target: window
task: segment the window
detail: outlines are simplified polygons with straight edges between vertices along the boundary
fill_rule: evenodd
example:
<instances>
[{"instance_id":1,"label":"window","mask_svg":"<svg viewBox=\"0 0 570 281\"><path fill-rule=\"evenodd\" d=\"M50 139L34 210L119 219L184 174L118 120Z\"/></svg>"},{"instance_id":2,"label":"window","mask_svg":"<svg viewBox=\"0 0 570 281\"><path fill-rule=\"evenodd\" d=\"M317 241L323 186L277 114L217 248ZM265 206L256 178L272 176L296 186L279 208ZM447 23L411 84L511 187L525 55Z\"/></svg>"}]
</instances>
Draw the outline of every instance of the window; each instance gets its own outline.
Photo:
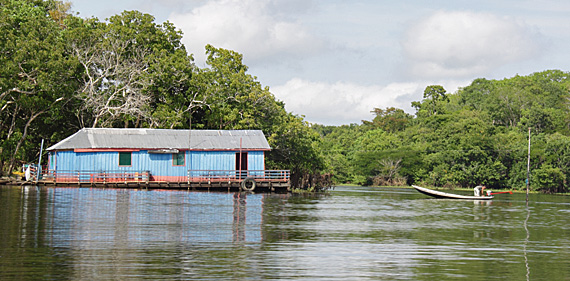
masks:
<instances>
[{"instance_id":1,"label":"window","mask_svg":"<svg viewBox=\"0 0 570 281\"><path fill-rule=\"evenodd\" d=\"M119 166L131 166L132 164L132 152L119 152Z\"/></svg>"},{"instance_id":2,"label":"window","mask_svg":"<svg viewBox=\"0 0 570 281\"><path fill-rule=\"evenodd\" d=\"M184 166L185 164L185 153L186 152L182 151L176 154L172 154L173 158L173 165L176 166Z\"/></svg>"}]
</instances>

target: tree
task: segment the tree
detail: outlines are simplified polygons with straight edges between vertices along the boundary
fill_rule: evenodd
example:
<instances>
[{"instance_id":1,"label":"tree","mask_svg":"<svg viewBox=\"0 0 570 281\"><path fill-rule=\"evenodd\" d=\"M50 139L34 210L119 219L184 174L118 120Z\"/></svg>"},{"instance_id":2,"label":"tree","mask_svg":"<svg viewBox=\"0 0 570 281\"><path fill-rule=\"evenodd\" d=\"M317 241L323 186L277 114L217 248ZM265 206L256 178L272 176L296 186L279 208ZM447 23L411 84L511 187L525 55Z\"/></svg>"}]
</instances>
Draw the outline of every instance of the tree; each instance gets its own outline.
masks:
<instances>
[{"instance_id":1,"label":"tree","mask_svg":"<svg viewBox=\"0 0 570 281\"><path fill-rule=\"evenodd\" d=\"M546 145L544 151L544 164L550 165L554 168L558 169L563 173L566 180L570 178L570 137L563 135L559 133L556 133L546 136Z\"/></svg>"},{"instance_id":2,"label":"tree","mask_svg":"<svg viewBox=\"0 0 570 281\"><path fill-rule=\"evenodd\" d=\"M191 104L195 105L191 111L192 115L193 125L203 128L220 129L260 129L265 133L272 149L267 155L266 167L270 169L288 169L292 171L293 185L298 187L306 176L321 171L324 167L322 156L318 151L319 137L302 118L286 112L283 103L276 100L268 87L263 87L256 77L247 73L248 67L242 63L243 56L237 52L206 45L208 68L198 70L193 76L191 90L194 94Z\"/></svg>"},{"instance_id":3,"label":"tree","mask_svg":"<svg viewBox=\"0 0 570 281\"><path fill-rule=\"evenodd\" d=\"M375 108L372 112L375 116L372 122L368 121L363 121L363 124L373 126L373 127L382 129L388 132L392 132L403 131L409 124L413 120L413 116L404 112L404 110L395 108L394 107L390 107L385 109Z\"/></svg>"},{"instance_id":4,"label":"tree","mask_svg":"<svg viewBox=\"0 0 570 281\"><path fill-rule=\"evenodd\" d=\"M148 106L150 99L145 90L151 82L146 74L148 67L146 57L150 50L130 41L134 38L125 38L118 30L95 19L85 20L78 19L69 34L70 41L72 50L84 69L84 75L82 79L83 85L78 91L77 98L83 101L83 111L91 114L82 116L81 123L91 127L104 126L112 126L114 122L121 121L129 116L138 119L148 116Z\"/></svg>"},{"instance_id":5,"label":"tree","mask_svg":"<svg viewBox=\"0 0 570 281\"><path fill-rule=\"evenodd\" d=\"M353 162L355 155L354 143L368 128L365 126L354 124L338 126L325 126L313 124L310 127L321 136L321 140L319 143L319 150L324 161L325 170L333 175L333 179L337 182L344 183L353 183L357 181Z\"/></svg>"},{"instance_id":6,"label":"tree","mask_svg":"<svg viewBox=\"0 0 570 281\"><path fill-rule=\"evenodd\" d=\"M552 166L548 164L544 164L538 169L533 170L532 175L533 173L534 185L533 183L534 189L542 191L546 193L560 193L565 192L568 190L565 186L566 179L566 175L558 168Z\"/></svg>"},{"instance_id":7,"label":"tree","mask_svg":"<svg viewBox=\"0 0 570 281\"><path fill-rule=\"evenodd\" d=\"M268 153L268 162L266 166L277 169L290 169L295 176L299 179L304 174L316 173L324 169L322 156L318 150L319 138L318 134L310 129L307 123L300 118L288 112L283 118L283 122L277 126L272 130L266 132L269 133L268 142L272 147L272 151Z\"/></svg>"},{"instance_id":8,"label":"tree","mask_svg":"<svg viewBox=\"0 0 570 281\"><path fill-rule=\"evenodd\" d=\"M199 93L205 97L203 103L208 105L208 113L197 117L204 121L209 128L230 129L266 128L271 130L272 126L282 123L286 114L283 103L276 100L268 87L263 87L256 77L247 73L248 67L242 63L243 56L236 52L207 45L206 50L208 57L206 62L210 68L201 70L196 73L194 81L201 81Z\"/></svg>"},{"instance_id":9,"label":"tree","mask_svg":"<svg viewBox=\"0 0 570 281\"><path fill-rule=\"evenodd\" d=\"M522 110L520 122L522 127L528 127L532 128L534 132L540 133L545 132L553 132L555 128L555 124L556 116L561 112L557 112L557 110L550 108L544 108L540 106L536 105L531 107L530 109L526 109Z\"/></svg>"},{"instance_id":10,"label":"tree","mask_svg":"<svg viewBox=\"0 0 570 281\"><path fill-rule=\"evenodd\" d=\"M2 143L0 155L0 166L9 157L8 174L14 168L17 159L26 159L31 157L30 153L38 149L21 151L26 145L26 141L32 132L41 129L38 125L38 118L55 114L70 100L69 91L75 86L73 77L76 69L74 61L65 50L61 26L49 15L57 2L11 0L4 1L0 7L0 62L2 66L0 73L0 137ZM61 13L59 19L65 17Z\"/></svg>"},{"instance_id":11,"label":"tree","mask_svg":"<svg viewBox=\"0 0 570 281\"><path fill-rule=\"evenodd\" d=\"M141 13L137 11L126 11L109 19L108 29L113 31L122 40L129 42L129 51L127 55L136 55L141 49L145 52L143 61L147 68L140 78L150 83L143 89L142 93L150 98L148 106L144 108L147 112L146 118L131 118L127 120L130 126L138 127L142 126L164 128L188 128L189 113L196 105L200 97L199 91L192 87L192 76L197 70L193 62L193 57L187 53L182 41L182 32L168 21L161 24L155 23L152 15Z\"/></svg>"},{"instance_id":12,"label":"tree","mask_svg":"<svg viewBox=\"0 0 570 281\"><path fill-rule=\"evenodd\" d=\"M396 159L388 158L378 160L378 173L375 178L380 180L374 185L381 185L379 184L387 185L402 184L399 182L397 182L397 177L399 177L399 172L401 168L401 164L402 160L401 158Z\"/></svg>"},{"instance_id":13,"label":"tree","mask_svg":"<svg viewBox=\"0 0 570 281\"><path fill-rule=\"evenodd\" d=\"M83 101L83 113L80 117L83 123L93 127L100 126L117 126L121 124L126 127L183 127L189 117L184 115L188 110L187 95L190 89L192 73L195 67L192 62L192 57L188 56L181 42L181 34L169 21L161 25L154 23L154 17L135 11L126 11L109 19L109 23L101 23L96 19L76 20L68 37L75 55L84 67L83 86L78 92L78 98Z\"/></svg>"},{"instance_id":14,"label":"tree","mask_svg":"<svg viewBox=\"0 0 570 281\"><path fill-rule=\"evenodd\" d=\"M377 129L373 130L369 130L356 139L353 147L355 151L354 164L356 174L362 175L361 179L377 174L379 168L378 161L397 161L397 157L392 157L384 155L384 151L391 151L397 148L399 144L399 140L396 136L381 129Z\"/></svg>"},{"instance_id":15,"label":"tree","mask_svg":"<svg viewBox=\"0 0 570 281\"><path fill-rule=\"evenodd\" d=\"M131 55L126 57L128 43L120 39L110 36L101 44L97 44L75 48L75 54L85 69L84 84L79 91L79 98L83 100L84 109L92 112L93 120L90 126L96 128L99 124L103 127L110 126L115 122L130 117L139 120L149 115L149 104L151 97L144 91L152 83L145 74L148 70L147 66L144 62L145 50L139 49L130 51Z\"/></svg>"},{"instance_id":16,"label":"tree","mask_svg":"<svg viewBox=\"0 0 570 281\"><path fill-rule=\"evenodd\" d=\"M443 112L444 108L444 103L449 102L449 98L445 90L442 86L438 85L430 85L424 90L423 99L421 103L417 102L412 102L412 106L418 111L418 115L422 114L428 117L438 114Z\"/></svg>"}]
</instances>

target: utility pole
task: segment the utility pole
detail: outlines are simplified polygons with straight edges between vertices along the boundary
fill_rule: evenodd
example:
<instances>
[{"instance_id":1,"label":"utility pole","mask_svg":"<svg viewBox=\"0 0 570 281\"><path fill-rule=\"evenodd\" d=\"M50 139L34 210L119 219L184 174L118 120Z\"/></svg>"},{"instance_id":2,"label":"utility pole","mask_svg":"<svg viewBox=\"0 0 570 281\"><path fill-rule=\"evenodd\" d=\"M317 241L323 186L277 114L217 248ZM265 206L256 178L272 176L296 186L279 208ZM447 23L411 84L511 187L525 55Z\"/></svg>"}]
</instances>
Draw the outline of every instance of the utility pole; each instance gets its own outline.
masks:
<instances>
[{"instance_id":1,"label":"utility pole","mask_svg":"<svg viewBox=\"0 0 570 281\"><path fill-rule=\"evenodd\" d=\"M43 153L44 139L42 137L41 144L39 159L38 164L36 171L36 184L41 178L42 171L41 166L42 155Z\"/></svg>"},{"instance_id":2,"label":"utility pole","mask_svg":"<svg viewBox=\"0 0 570 281\"><path fill-rule=\"evenodd\" d=\"M530 160L531 142L531 129L529 126L528 131L528 151L527 170L526 189L526 201L528 205L529 198L529 194L530 176Z\"/></svg>"}]
</instances>

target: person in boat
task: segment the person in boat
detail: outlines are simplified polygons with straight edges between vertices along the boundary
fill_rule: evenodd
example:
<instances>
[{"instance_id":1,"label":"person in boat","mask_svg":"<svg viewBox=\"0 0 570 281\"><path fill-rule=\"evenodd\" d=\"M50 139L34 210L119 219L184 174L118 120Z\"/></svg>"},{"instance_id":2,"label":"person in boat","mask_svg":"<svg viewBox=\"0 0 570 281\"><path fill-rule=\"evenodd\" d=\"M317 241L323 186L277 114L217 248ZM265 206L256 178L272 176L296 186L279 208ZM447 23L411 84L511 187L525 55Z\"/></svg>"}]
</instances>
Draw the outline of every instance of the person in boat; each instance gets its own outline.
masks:
<instances>
[{"instance_id":1,"label":"person in boat","mask_svg":"<svg viewBox=\"0 0 570 281\"><path fill-rule=\"evenodd\" d=\"M486 188L485 186L479 185L474 188L474 196L482 197L486 195L485 194L484 192Z\"/></svg>"}]
</instances>

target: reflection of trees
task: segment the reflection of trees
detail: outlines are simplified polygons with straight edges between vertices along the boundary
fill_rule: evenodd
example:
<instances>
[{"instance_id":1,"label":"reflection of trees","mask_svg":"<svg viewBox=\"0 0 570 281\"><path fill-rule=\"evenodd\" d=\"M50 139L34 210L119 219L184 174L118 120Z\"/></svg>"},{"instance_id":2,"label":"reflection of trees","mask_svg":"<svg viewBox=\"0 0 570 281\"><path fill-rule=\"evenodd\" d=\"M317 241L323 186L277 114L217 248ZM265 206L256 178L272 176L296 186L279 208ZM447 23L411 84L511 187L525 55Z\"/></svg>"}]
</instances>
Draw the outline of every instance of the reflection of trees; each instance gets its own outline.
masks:
<instances>
[{"instance_id":1,"label":"reflection of trees","mask_svg":"<svg viewBox=\"0 0 570 281\"><path fill-rule=\"evenodd\" d=\"M318 220L313 216L319 202L318 197L313 194L307 195L273 194L268 195L264 198L263 223L262 229L264 242L269 243L285 240L290 241L310 241L319 235L313 230L306 227L309 223Z\"/></svg>"},{"instance_id":2,"label":"reflection of trees","mask_svg":"<svg viewBox=\"0 0 570 281\"><path fill-rule=\"evenodd\" d=\"M65 249L54 247L51 243L49 235L54 229L52 214L49 209L53 204L53 199L49 190L30 186L18 187L6 187L0 186L0 279L6 277L25 280L42 279L62 279L58 276L69 276L72 269L63 265L74 260Z\"/></svg>"}]
</instances>

